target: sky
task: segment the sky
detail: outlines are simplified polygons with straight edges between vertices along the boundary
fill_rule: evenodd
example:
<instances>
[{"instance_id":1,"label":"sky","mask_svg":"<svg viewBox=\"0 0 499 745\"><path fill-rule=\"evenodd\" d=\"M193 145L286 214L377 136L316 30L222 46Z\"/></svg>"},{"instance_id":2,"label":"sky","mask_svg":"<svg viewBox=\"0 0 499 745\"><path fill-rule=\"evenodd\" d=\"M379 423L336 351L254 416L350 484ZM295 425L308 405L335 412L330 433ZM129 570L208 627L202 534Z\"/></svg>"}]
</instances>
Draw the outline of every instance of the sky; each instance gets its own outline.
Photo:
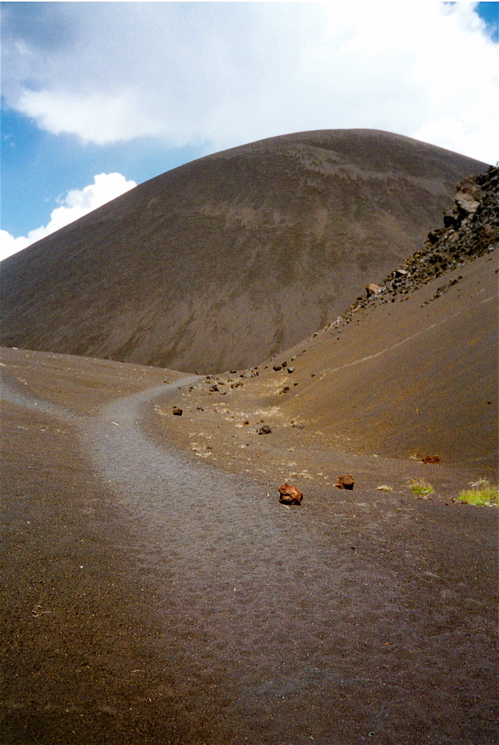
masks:
<instances>
[{"instance_id":1,"label":"sky","mask_svg":"<svg viewBox=\"0 0 499 745\"><path fill-rule=\"evenodd\" d=\"M150 178L204 155L268 137L309 130L345 128L374 128L412 137L493 164L499 160L498 2L438 2L434 0L352 0L340 2L1 2L2 29L1 192L0 261Z\"/></svg>"}]
</instances>

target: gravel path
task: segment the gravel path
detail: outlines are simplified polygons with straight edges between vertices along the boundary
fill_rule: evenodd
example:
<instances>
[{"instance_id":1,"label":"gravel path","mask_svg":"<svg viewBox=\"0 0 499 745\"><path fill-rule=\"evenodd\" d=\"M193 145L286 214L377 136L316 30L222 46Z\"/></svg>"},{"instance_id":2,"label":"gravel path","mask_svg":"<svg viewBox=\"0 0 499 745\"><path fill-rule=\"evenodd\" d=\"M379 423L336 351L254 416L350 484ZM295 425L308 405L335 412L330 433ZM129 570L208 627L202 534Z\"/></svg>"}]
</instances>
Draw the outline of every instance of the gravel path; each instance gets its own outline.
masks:
<instances>
[{"instance_id":1,"label":"gravel path","mask_svg":"<svg viewBox=\"0 0 499 745\"><path fill-rule=\"evenodd\" d=\"M89 519L97 543L106 552L107 572L96 573L89 586L95 614L109 615L109 623L92 628L92 642L100 651L93 663L107 670L106 687L95 672L89 676L88 692L70 714L37 715L44 724L16 730L7 722L3 743L103 743L211 745L293 745L314 742L330 745L370 742L398 745L493 745L496 741L494 571L495 524L490 511L425 503L385 494L332 497L316 487L300 507L288 508L278 504L277 484L271 486L218 470L165 443L161 448L148 433L147 414L156 398L193 381L189 377L168 387L154 388L112 402L91 417L4 386L4 398L15 422L51 427L78 445L83 470L92 465L87 488L68 487L72 460L45 478L43 489L60 488L66 501L52 510L66 510L70 492L74 510L91 497L106 514L77 513L73 533ZM137 643L127 660L127 647L116 643L125 634L120 625L121 608L113 608L114 576L118 576L132 617L138 618L133 633ZM8 711L29 709L18 670ZM48 700L58 681L48 662L45 672ZM70 581L61 579L61 594L71 595ZM14 502L6 512L7 522L18 515ZM40 632L40 625L25 632L27 640ZM45 458L42 445L29 458ZM66 640L69 656L78 636ZM49 625L55 617L48 614L41 621ZM52 518L51 529L58 533L58 522ZM35 603L39 616L46 606Z\"/></svg>"}]
</instances>

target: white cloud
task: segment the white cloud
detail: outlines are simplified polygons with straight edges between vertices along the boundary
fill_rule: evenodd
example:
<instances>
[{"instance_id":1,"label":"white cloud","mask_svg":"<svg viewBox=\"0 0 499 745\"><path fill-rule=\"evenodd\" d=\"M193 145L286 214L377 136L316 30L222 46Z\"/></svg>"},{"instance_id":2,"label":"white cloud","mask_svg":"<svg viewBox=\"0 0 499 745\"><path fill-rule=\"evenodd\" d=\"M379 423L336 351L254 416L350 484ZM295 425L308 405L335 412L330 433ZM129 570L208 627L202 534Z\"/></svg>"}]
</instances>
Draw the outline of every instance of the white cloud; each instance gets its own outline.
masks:
<instances>
[{"instance_id":1,"label":"white cloud","mask_svg":"<svg viewBox=\"0 0 499 745\"><path fill-rule=\"evenodd\" d=\"M60 202L60 206L54 209L51 214L49 223L45 226L40 227L29 232L27 236L15 238L5 230L0 230L0 261L67 225L115 198L136 186L134 181L129 181L119 173L103 174L95 175L93 184L86 186L80 190L71 190Z\"/></svg>"},{"instance_id":2,"label":"white cloud","mask_svg":"<svg viewBox=\"0 0 499 745\"><path fill-rule=\"evenodd\" d=\"M39 126L53 133L72 133L86 142L103 144L148 136L159 137L171 146L202 145L212 151L273 135L309 129L353 127L379 128L415 137L491 162L498 160L497 47L485 33L484 26L470 2L444 3L435 1L376 2L345 3L48 3L36 30L6 25L4 36L4 94L9 105L36 120Z\"/></svg>"},{"instance_id":3,"label":"white cloud","mask_svg":"<svg viewBox=\"0 0 499 745\"><path fill-rule=\"evenodd\" d=\"M30 241L27 237L20 237L16 238L7 231L0 228L0 261L20 251L29 245Z\"/></svg>"},{"instance_id":4,"label":"white cloud","mask_svg":"<svg viewBox=\"0 0 499 745\"><path fill-rule=\"evenodd\" d=\"M144 114L136 110L136 98L125 90L113 95L108 95L96 92L85 95L42 90L29 92L23 91L18 104L18 111L38 121L40 127L54 134L68 133L77 135L85 142L91 142L102 145L122 140L128 140L141 136L157 135L161 133L160 122L155 122Z\"/></svg>"}]
</instances>

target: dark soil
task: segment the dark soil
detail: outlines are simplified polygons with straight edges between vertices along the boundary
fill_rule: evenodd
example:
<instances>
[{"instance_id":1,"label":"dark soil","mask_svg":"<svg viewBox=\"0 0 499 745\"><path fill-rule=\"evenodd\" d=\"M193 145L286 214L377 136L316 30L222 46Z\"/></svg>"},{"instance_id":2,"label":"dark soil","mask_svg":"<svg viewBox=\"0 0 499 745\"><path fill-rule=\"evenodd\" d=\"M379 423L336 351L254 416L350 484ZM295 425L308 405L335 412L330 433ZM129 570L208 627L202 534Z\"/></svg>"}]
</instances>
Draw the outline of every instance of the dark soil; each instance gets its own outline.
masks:
<instances>
[{"instance_id":1,"label":"dark soil","mask_svg":"<svg viewBox=\"0 0 499 745\"><path fill-rule=\"evenodd\" d=\"M339 490L316 474L313 446L300 452L299 438L288 444L307 465L313 477L299 481L304 497L301 506L289 508L279 503L279 480L272 477L273 434L259 437L261 471L239 476L230 472L229 457L220 457L216 468L169 445L158 426L158 409L176 406L181 393L174 373L107 362L5 349L2 355L5 401L2 412L3 586L3 719L0 740L5 745L79 744L276 745L316 742L331 745L377 742L388 745L492 745L497 743L497 650L495 601L497 588L497 510L453 503L456 487L473 477L468 473L441 466L353 455L339 449L333 467L356 464L354 491ZM420 500L400 484L400 473L420 473L439 486L433 500ZM377 491L382 476L393 492ZM186 413L171 418L176 426L185 422ZM212 412L213 433L220 425Z\"/></svg>"}]
</instances>

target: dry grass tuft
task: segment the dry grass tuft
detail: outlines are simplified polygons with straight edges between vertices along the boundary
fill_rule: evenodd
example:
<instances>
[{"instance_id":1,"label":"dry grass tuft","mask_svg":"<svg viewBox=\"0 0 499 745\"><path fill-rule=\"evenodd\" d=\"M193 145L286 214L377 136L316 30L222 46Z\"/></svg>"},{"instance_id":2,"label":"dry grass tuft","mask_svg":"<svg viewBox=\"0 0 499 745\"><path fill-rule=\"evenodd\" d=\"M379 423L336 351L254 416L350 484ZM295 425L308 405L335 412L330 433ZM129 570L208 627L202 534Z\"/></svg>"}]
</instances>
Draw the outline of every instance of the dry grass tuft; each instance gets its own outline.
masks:
<instances>
[{"instance_id":1,"label":"dry grass tuft","mask_svg":"<svg viewBox=\"0 0 499 745\"><path fill-rule=\"evenodd\" d=\"M410 488L413 493L419 496L426 496L435 492L434 487L428 482L423 479L418 479L416 480L412 480L408 483Z\"/></svg>"},{"instance_id":2,"label":"dry grass tuft","mask_svg":"<svg viewBox=\"0 0 499 745\"><path fill-rule=\"evenodd\" d=\"M459 494L459 500L468 504L483 506L481 505L499 507L499 485L491 485L487 479L480 479L479 481L470 484L471 489L462 490Z\"/></svg>"}]
</instances>

